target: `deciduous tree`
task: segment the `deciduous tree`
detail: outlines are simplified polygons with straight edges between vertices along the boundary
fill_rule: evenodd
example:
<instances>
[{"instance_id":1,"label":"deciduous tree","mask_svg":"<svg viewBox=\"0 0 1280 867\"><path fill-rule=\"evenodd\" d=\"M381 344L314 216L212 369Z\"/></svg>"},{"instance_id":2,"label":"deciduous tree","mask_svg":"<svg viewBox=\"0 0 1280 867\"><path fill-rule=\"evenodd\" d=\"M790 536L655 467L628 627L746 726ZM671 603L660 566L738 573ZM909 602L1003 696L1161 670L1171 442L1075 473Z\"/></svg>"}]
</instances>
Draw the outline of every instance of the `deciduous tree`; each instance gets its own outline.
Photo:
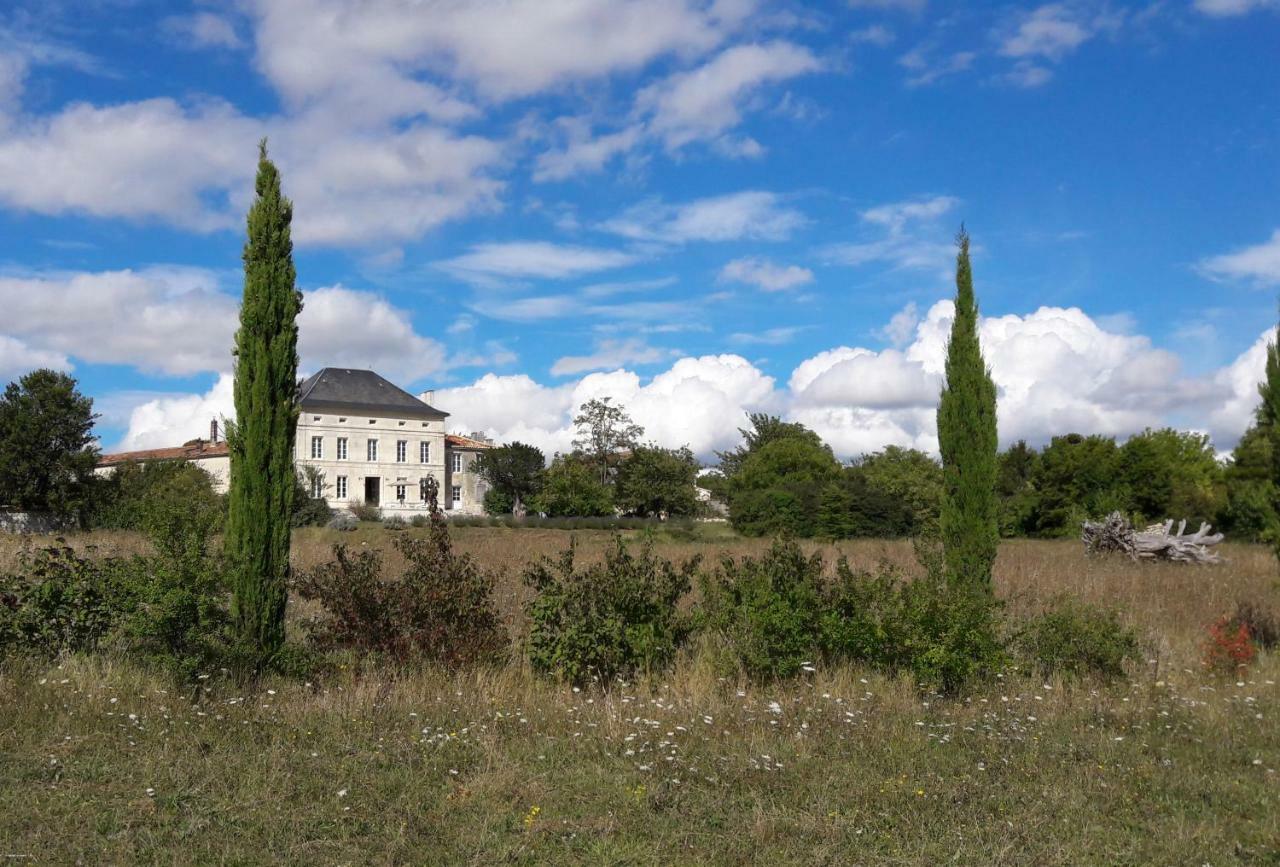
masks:
<instances>
[{"instance_id":1,"label":"deciduous tree","mask_svg":"<svg viewBox=\"0 0 1280 867\"><path fill-rule=\"evenodd\" d=\"M41 368L9 383L0 399L0 504L25 510L51 513L61 518L80 517L87 505L98 453L91 434L96 415L92 412L92 400L78 392L76 381L66 374Z\"/></svg>"}]
</instances>

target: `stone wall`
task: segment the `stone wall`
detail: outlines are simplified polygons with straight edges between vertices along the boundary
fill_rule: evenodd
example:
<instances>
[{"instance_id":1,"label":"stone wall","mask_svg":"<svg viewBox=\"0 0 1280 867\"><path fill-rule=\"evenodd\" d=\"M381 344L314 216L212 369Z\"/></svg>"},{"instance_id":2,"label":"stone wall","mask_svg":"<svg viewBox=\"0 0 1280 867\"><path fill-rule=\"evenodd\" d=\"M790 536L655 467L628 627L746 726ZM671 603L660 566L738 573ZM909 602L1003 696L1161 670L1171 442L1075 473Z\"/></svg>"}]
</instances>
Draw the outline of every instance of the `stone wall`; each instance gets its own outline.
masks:
<instances>
[{"instance_id":1,"label":"stone wall","mask_svg":"<svg viewBox=\"0 0 1280 867\"><path fill-rule=\"evenodd\" d=\"M0 532L7 533L52 533L59 532L65 529L64 524L51 515L39 513L34 513L0 510Z\"/></svg>"}]
</instances>

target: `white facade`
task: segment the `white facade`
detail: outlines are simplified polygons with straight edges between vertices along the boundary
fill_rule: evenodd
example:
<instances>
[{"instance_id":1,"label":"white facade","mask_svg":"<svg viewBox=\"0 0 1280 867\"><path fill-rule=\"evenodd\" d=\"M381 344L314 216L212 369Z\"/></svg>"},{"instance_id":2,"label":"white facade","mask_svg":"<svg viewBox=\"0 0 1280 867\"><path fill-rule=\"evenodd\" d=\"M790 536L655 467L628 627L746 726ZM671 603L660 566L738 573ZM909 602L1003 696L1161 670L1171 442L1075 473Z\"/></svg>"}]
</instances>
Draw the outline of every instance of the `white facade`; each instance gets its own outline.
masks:
<instances>
[{"instance_id":1,"label":"white facade","mask_svg":"<svg viewBox=\"0 0 1280 867\"><path fill-rule=\"evenodd\" d=\"M379 506L384 516L425 514L428 506L423 499L423 481L428 478L436 480L440 508L448 508L453 505L447 497L446 445L443 419L395 418L305 411L299 419L295 444L295 461L301 467L313 467L321 473L322 494L332 509L342 509L356 503ZM464 501L457 505L464 512L469 504Z\"/></svg>"},{"instance_id":2,"label":"white facade","mask_svg":"<svg viewBox=\"0 0 1280 867\"><path fill-rule=\"evenodd\" d=\"M326 368L304 382L294 447L295 466L316 470L314 496L322 496L333 510L344 510L357 503L379 507L384 518L396 515L408 518L428 512L426 480L435 480L439 507L448 514L483 515L483 500L487 487L470 468L478 454L492 445L485 439L446 435L444 414L371 372ZM226 442L217 442L217 424L211 425L211 440L194 440L181 447L103 456L97 471L104 475L126 461L190 460L209 472L217 489L224 492L229 485L230 465Z\"/></svg>"}]
</instances>

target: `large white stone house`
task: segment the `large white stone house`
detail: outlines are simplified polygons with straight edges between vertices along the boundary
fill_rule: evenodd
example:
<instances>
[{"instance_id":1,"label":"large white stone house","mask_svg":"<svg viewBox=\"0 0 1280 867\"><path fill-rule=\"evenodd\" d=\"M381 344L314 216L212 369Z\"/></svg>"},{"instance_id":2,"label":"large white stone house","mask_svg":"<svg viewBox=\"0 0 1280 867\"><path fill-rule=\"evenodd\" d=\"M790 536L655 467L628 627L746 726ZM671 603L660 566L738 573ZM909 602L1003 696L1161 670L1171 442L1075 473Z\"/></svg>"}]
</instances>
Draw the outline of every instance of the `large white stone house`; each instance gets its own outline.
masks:
<instances>
[{"instance_id":1,"label":"large white stone house","mask_svg":"<svg viewBox=\"0 0 1280 867\"><path fill-rule=\"evenodd\" d=\"M384 516L426 514L426 479L434 478L438 487L439 505L450 514L482 514L486 485L471 468L477 454L493 445L481 435L463 436L447 434L445 420L449 414L430 405L431 391L415 397L371 370L324 368L301 383L298 392L300 412L294 446L295 465L317 469L313 496L323 496L333 509L342 509L356 503L378 506ZM221 491L226 489L231 471L227 444L219 439L216 421L211 424L210 438L193 440L180 447L103 455L97 470L106 474L128 461L188 460L208 471Z\"/></svg>"}]
</instances>

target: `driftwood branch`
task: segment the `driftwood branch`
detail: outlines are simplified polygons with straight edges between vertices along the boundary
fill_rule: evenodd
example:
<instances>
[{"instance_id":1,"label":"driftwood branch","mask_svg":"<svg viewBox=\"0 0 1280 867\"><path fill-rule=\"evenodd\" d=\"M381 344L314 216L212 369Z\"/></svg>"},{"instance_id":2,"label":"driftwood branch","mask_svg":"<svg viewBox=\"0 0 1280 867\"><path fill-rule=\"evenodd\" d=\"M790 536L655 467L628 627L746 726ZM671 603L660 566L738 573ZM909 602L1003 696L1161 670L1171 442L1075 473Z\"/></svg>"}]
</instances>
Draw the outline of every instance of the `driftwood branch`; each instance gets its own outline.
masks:
<instances>
[{"instance_id":1,"label":"driftwood branch","mask_svg":"<svg viewBox=\"0 0 1280 867\"><path fill-rule=\"evenodd\" d=\"M1186 519L1179 522L1175 532L1173 520L1150 526L1141 531L1135 531L1128 519L1118 512L1113 512L1101 521L1085 521L1082 527L1082 539L1088 553L1123 553L1135 560L1156 560L1208 564L1219 563L1222 559L1211 549L1225 538L1221 533L1214 534L1206 522L1195 533L1186 534Z\"/></svg>"}]
</instances>

